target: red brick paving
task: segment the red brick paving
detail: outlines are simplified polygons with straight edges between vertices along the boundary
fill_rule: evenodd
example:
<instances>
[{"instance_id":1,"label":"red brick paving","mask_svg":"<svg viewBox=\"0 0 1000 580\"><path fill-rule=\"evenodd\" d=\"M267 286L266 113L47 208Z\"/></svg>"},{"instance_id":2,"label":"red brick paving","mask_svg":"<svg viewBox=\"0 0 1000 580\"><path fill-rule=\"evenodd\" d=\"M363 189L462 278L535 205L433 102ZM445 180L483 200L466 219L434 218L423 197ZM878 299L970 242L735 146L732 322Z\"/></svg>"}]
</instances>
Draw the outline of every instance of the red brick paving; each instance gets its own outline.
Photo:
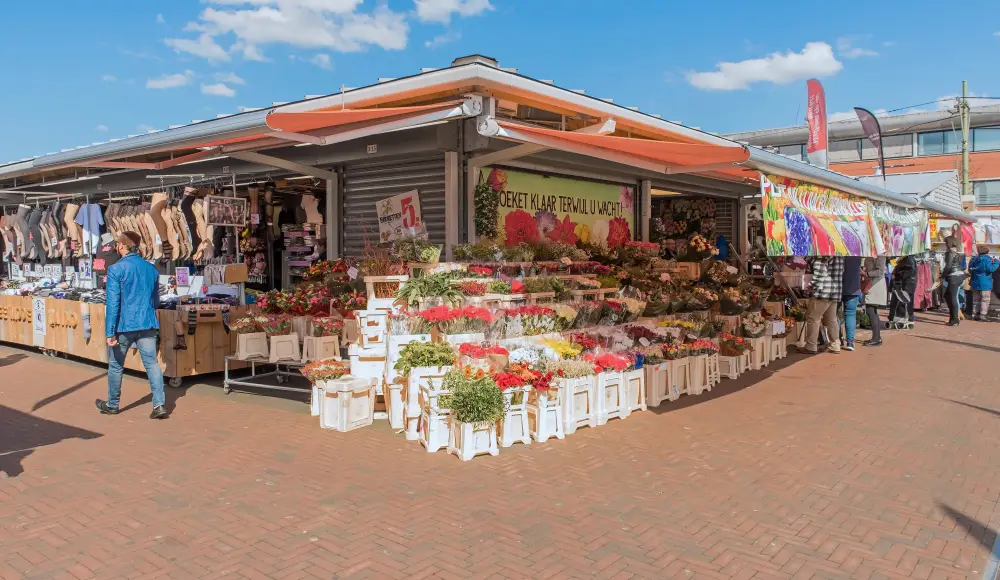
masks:
<instances>
[{"instance_id":1,"label":"red brick paving","mask_svg":"<svg viewBox=\"0 0 1000 580\"><path fill-rule=\"evenodd\" d=\"M92 405L105 389L99 368L0 348L0 440L0 466L20 475L0 480L0 578L484 578L722 578L753 579L980 578L1000 519L1000 382L997 377L1000 324L968 324L949 330L934 317L907 335L889 334L884 348L801 359L775 372L758 373L753 387L718 389L711 395L578 432L564 440L515 448L465 464L442 452L431 455L382 426L344 434L322 431L304 407L253 396L226 396L204 385L186 391L168 422L148 421L148 402L116 417L99 416ZM143 383L129 380L123 405L145 396Z\"/></svg>"}]
</instances>

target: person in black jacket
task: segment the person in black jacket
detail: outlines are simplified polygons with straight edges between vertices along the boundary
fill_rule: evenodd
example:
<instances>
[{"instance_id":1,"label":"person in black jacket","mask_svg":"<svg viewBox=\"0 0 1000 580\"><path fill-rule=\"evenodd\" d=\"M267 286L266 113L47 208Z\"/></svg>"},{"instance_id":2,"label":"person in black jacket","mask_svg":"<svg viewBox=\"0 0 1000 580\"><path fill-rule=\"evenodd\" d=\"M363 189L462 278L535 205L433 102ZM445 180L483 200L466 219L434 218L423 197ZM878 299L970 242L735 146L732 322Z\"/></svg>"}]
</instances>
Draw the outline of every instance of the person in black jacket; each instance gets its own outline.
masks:
<instances>
[{"instance_id":1,"label":"person in black jacket","mask_svg":"<svg viewBox=\"0 0 1000 580\"><path fill-rule=\"evenodd\" d=\"M965 274L961 264L962 257L957 248L957 240L953 235L945 238L946 250L941 276L942 282L946 283L945 297L949 311L949 319L948 326L956 326L960 324L958 292L961 288L965 278Z\"/></svg>"}]
</instances>

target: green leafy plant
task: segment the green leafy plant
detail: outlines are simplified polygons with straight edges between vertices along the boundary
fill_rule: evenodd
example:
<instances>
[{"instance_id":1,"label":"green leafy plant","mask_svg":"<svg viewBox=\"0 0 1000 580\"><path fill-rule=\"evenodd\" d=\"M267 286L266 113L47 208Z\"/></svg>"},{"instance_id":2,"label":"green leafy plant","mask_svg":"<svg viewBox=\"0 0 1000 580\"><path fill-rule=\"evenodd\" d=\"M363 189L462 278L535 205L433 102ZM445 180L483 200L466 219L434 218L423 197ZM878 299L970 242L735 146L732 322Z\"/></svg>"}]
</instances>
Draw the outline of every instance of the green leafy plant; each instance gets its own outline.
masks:
<instances>
[{"instance_id":1,"label":"green leafy plant","mask_svg":"<svg viewBox=\"0 0 1000 580\"><path fill-rule=\"evenodd\" d=\"M437 263L440 257L441 247L430 243L419 237L407 237L395 241L393 244L393 252L403 260L411 262L430 263Z\"/></svg>"},{"instance_id":2,"label":"green leafy plant","mask_svg":"<svg viewBox=\"0 0 1000 580\"><path fill-rule=\"evenodd\" d=\"M405 301L406 305L415 306L422 300L429 298L439 298L447 303L458 304L463 298L463 292L451 284L455 280L465 274L461 272L440 272L437 273L407 280L399 289L396 295L397 300Z\"/></svg>"},{"instance_id":3,"label":"green leafy plant","mask_svg":"<svg viewBox=\"0 0 1000 580\"><path fill-rule=\"evenodd\" d=\"M489 283L487 292L491 294L497 294L508 295L512 293L511 283L506 281L496 280Z\"/></svg>"},{"instance_id":4,"label":"green leafy plant","mask_svg":"<svg viewBox=\"0 0 1000 580\"><path fill-rule=\"evenodd\" d=\"M484 180L477 185L474 193L475 215L474 221L477 235L481 237L495 238L498 232L500 192L496 191Z\"/></svg>"},{"instance_id":5,"label":"green leafy plant","mask_svg":"<svg viewBox=\"0 0 1000 580\"><path fill-rule=\"evenodd\" d=\"M393 368L403 376L408 376L413 368L428 367L441 367L453 365L456 357L455 349L450 345L445 343L412 342L401 349L399 358Z\"/></svg>"},{"instance_id":6,"label":"green leafy plant","mask_svg":"<svg viewBox=\"0 0 1000 580\"><path fill-rule=\"evenodd\" d=\"M499 243L489 238L481 237L476 243L456 245L453 250L456 260L463 261L493 262L503 256Z\"/></svg>"},{"instance_id":7,"label":"green leafy plant","mask_svg":"<svg viewBox=\"0 0 1000 580\"><path fill-rule=\"evenodd\" d=\"M456 420L465 423L494 423L502 418L505 412L506 404L504 396L494 380L487 374L482 371L473 372L466 369L454 369L444 376L443 388L451 392L447 399L448 406Z\"/></svg>"}]
</instances>

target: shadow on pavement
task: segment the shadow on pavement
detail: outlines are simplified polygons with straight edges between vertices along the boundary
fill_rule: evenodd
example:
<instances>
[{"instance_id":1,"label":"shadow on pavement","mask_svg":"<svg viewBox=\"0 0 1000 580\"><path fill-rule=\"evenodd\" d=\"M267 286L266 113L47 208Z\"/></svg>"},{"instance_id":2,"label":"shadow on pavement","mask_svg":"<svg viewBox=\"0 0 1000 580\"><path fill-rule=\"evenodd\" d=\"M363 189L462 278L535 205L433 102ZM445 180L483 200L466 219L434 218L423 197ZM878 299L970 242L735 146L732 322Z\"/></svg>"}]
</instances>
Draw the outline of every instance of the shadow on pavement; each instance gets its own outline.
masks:
<instances>
[{"instance_id":1,"label":"shadow on pavement","mask_svg":"<svg viewBox=\"0 0 1000 580\"><path fill-rule=\"evenodd\" d=\"M0 470L6 473L8 477L16 477L23 473L22 460L33 452L37 448L54 444L67 439L98 439L102 434L41 418L0 404L0 423L4 435L0 440Z\"/></svg>"},{"instance_id":2,"label":"shadow on pavement","mask_svg":"<svg viewBox=\"0 0 1000 580\"><path fill-rule=\"evenodd\" d=\"M186 395L188 390L187 388L168 388L165 389L165 406L168 412L172 414L176 407L176 401ZM148 410L152 411L151 402L152 404L152 393L147 393L146 395L124 407L120 408L120 413L124 413L145 405L149 406ZM148 390L148 381L146 384Z\"/></svg>"},{"instance_id":3,"label":"shadow on pavement","mask_svg":"<svg viewBox=\"0 0 1000 580\"><path fill-rule=\"evenodd\" d=\"M921 339L942 342L984 350L991 352L995 352L1000 353L1000 347L991 346L982 344L959 341L948 339L915 334L911 334L911 336Z\"/></svg>"},{"instance_id":4,"label":"shadow on pavement","mask_svg":"<svg viewBox=\"0 0 1000 580\"><path fill-rule=\"evenodd\" d=\"M0 358L0 367L4 367L12 365L24 359L28 358L28 355L24 354L16 353Z\"/></svg>"},{"instance_id":5,"label":"shadow on pavement","mask_svg":"<svg viewBox=\"0 0 1000 580\"><path fill-rule=\"evenodd\" d=\"M943 503L937 502L938 507L952 520L978 542L988 553L992 553L994 544L997 534L986 525L971 517L966 515Z\"/></svg>"},{"instance_id":6,"label":"shadow on pavement","mask_svg":"<svg viewBox=\"0 0 1000 580\"><path fill-rule=\"evenodd\" d=\"M38 401L32 406L32 412L36 411L64 397L69 395L98 380L107 376L106 374L100 374L85 380L77 384L67 388L55 394Z\"/></svg>"},{"instance_id":7,"label":"shadow on pavement","mask_svg":"<svg viewBox=\"0 0 1000 580\"><path fill-rule=\"evenodd\" d=\"M956 404L987 413L995 416L1000 417L1000 411L956 400L944 398L943 400Z\"/></svg>"}]
</instances>

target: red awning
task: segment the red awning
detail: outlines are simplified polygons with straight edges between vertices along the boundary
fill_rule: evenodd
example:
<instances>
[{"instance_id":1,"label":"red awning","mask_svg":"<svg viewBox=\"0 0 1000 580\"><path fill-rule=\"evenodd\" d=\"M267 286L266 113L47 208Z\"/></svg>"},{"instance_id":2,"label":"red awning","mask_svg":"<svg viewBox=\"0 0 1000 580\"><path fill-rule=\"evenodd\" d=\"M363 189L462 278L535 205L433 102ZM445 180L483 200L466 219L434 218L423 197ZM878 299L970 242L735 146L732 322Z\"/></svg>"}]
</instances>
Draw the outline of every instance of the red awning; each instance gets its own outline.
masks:
<instances>
[{"instance_id":1,"label":"red awning","mask_svg":"<svg viewBox=\"0 0 1000 580\"><path fill-rule=\"evenodd\" d=\"M271 129L287 132L301 133L324 128L340 127L345 125L369 121L399 119L454 108L461 105L463 101L452 101L429 105L405 107L393 107L362 109L341 109L306 112L274 112L266 116L266 123Z\"/></svg>"}]
</instances>

